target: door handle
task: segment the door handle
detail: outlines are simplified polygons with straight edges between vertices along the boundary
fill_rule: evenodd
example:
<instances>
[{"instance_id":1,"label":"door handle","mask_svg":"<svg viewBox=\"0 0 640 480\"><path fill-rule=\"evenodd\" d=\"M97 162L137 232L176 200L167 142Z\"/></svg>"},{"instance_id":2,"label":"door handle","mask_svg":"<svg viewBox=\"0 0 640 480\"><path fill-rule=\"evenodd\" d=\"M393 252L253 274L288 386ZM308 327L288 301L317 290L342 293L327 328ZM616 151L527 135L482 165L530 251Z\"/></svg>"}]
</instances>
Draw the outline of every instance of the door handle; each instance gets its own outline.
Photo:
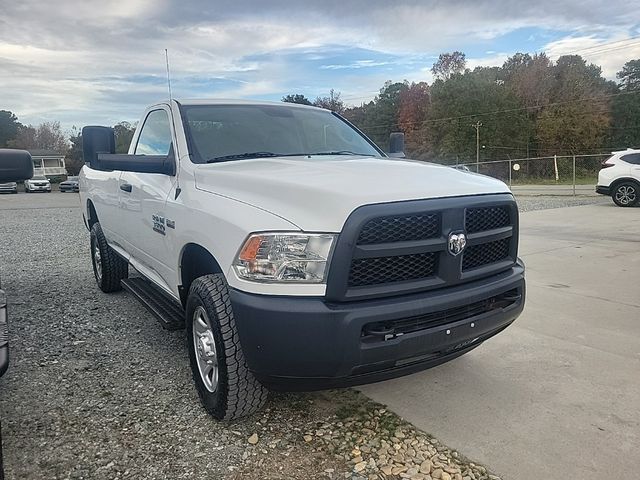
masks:
<instances>
[{"instance_id":1,"label":"door handle","mask_svg":"<svg viewBox=\"0 0 640 480\"><path fill-rule=\"evenodd\" d=\"M132 190L132 185L127 183L122 183L124 184L120 184L120 189L126 192L131 192Z\"/></svg>"}]
</instances>

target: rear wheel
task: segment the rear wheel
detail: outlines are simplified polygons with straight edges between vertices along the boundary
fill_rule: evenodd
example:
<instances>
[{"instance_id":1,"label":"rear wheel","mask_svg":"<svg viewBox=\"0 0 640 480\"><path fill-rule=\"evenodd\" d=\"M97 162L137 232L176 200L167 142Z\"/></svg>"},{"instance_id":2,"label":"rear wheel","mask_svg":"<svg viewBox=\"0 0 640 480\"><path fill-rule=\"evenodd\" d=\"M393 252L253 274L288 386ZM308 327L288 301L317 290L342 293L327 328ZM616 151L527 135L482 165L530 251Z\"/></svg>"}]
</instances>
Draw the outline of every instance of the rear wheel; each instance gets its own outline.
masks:
<instances>
[{"instance_id":1,"label":"rear wheel","mask_svg":"<svg viewBox=\"0 0 640 480\"><path fill-rule=\"evenodd\" d=\"M629 207L637 205L640 199L640 190L637 183L630 182L624 182L617 185L614 189L612 194L612 198L615 204L622 207Z\"/></svg>"},{"instance_id":2,"label":"rear wheel","mask_svg":"<svg viewBox=\"0 0 640 480\"><path fill-rule=\"evenodd\" d=\"M193 378L199 395L206 411L219 420L231 420L249 415L259 410L264 404L267 398L267 389L259 383L247 367L238 334L225 280L222 275L206 275L195 280L190 287L186 310L186 331L189 354Z\"/></svg>"},{"instance_id":3,"label":"rear wheel","mask_svg":"<svg viewBox=\"0 0 640 480\"><path fill-rule=\"evenodd\" d=\"M108 293L121 290L121 286L120 281L128 277L128 263L114 252L115 251L108 245L101 228L100 224L96 222L92 225L90 238L91 250L91 255L94 273L98 286L103 292Z\"/></svg>"}]
</instances>

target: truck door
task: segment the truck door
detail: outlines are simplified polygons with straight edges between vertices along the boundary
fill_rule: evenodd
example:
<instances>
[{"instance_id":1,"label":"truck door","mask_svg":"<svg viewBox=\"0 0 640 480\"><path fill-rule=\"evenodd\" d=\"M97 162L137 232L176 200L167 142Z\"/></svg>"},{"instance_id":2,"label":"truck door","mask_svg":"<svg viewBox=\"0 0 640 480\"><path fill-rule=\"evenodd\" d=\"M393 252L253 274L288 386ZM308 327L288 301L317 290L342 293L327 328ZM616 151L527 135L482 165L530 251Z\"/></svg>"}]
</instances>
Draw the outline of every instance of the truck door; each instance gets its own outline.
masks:
<instances>
[{"instance_id":1,"label":"truck door","mask_svg":"<svg viewBox=\"0 0 640 480\"><path fill-rule=\"evenodd\" d=\"M174 192L176 177L162 174L123 172L119 181L120 208L122 225L121 230L134 266L151 279L167 289L167 279L172 278L173 269L166 260L167 256L165 207L168 197ZM148 112L138 136L133 141L131 153L139 155L166 155L174 152L175 139L170 119L170 111L166 108L159 107Z\"/></svg>"}]
</instances>

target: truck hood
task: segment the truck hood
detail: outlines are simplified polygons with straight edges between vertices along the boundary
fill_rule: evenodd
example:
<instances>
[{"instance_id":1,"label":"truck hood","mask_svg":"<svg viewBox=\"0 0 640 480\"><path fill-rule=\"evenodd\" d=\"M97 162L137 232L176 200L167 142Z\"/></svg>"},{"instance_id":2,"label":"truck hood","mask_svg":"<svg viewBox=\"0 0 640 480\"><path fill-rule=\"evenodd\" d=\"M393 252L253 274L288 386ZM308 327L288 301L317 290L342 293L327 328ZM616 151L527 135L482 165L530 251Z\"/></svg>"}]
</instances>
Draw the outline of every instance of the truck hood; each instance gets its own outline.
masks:
<instances>
[{"instance_id":1,"label":"truck hood","mask_svg":"<svg viewBox=\"0 0 640 480\"><path fill-rule=\"evenodd\" d=\"M485 176L457 170L449 167L412 160L384 158L333 156L308 158L307 156L241 160L219 163L198 165L195 170L196 188L243 202L270 212L286 219L304 231L339 232L350 213L360 205L409 200L510 192L509 188L501 181Z\"/></svg>"}]
</instances>

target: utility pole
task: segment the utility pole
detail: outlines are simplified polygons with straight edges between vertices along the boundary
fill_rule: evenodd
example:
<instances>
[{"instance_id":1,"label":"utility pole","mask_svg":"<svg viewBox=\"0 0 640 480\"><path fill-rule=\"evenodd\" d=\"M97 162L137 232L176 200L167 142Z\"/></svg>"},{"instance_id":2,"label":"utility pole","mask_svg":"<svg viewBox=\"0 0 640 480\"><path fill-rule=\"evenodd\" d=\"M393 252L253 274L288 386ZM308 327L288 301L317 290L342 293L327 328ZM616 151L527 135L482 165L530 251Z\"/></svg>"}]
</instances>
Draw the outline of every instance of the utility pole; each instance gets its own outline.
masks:
<instances>
[{"instance_id":1,"label":"utility pole","mask_svg":"<svg viewBox=\"0 0 640 480\"><path fill-rule=\"evenodd\" d=\"M483 124L479 121L478 121L474 124L472 124L472 127L476 129L476 172L479 172L479 153L480 149L479 144L479 134L480 128Z\"/></svg>"}]
</instances>

